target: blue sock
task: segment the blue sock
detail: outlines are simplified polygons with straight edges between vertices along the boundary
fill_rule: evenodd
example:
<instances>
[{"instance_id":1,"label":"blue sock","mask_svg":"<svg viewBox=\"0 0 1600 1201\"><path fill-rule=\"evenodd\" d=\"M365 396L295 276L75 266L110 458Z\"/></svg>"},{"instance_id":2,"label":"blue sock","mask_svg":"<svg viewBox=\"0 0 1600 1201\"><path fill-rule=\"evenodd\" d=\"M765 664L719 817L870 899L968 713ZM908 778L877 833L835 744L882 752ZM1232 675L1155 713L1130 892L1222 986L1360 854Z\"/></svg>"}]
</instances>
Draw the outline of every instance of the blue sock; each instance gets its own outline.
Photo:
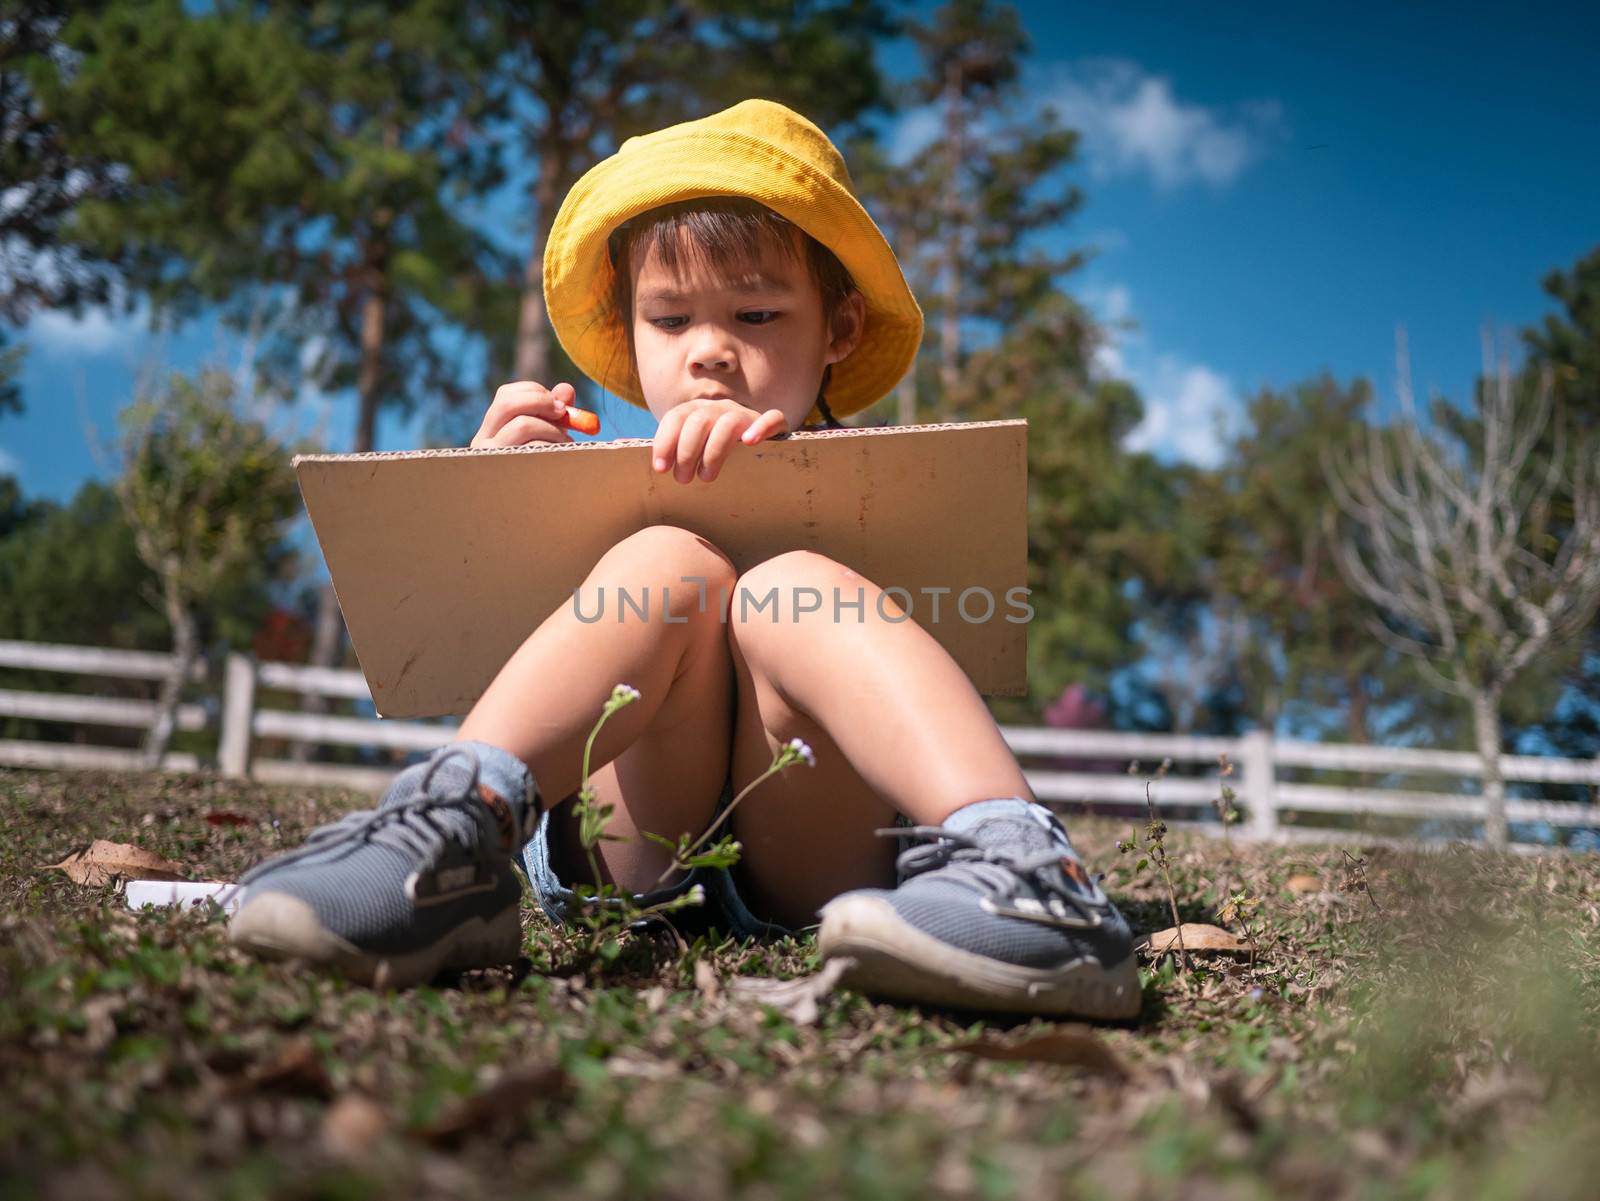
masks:
<instances>
[{"instance_id":1,"label":"blue sock","mask_svg":"<svg viewBox=\"0 0 1600 1201\"><path fill-rule=\"evenodd\" d=\"M512 753L492 744L475 740L457 740L439 748L427 760L407 766L386 786L379 807L407 801L420 792L423 780L434 764L443 758L434 774L434 790L443 785L465 786L470 777L471 766L467 756L458 752L469 751L476 755L478 763L478 781L509 801L515 810L519 826L529 820L524 804L531 797L532 818L537 818L541 802L529 767Z\"/></svg>"},{"instance_id":2,"label":"blue sock","mask_svg":"<svg viewBox=\"0 0 1600 1201\"><path fill-rule=\"evenodd\" d=\"M1076 858L1077 854L1064 827L1054 813L1043 805L1017 797L979 800L964 805L949 815L942 824L947 828L974 838L983 845L1002 845L1021 842L1041 846L1040 831L1064 854Z\"/></svg>"},{"instance_id":3,"label":"blue sock","mask_svg":"<svg viewBox=\"0 0 1600 1201\"><path fill-rule=\"evenodd\" d=\"M519 805L530 791L536 792L529 767L514 754L500 747L478 740L461 740L449 744L445 749L470 749L477 755L480 767L479 780L501 795Z\"/></svg>"}]
</instances>

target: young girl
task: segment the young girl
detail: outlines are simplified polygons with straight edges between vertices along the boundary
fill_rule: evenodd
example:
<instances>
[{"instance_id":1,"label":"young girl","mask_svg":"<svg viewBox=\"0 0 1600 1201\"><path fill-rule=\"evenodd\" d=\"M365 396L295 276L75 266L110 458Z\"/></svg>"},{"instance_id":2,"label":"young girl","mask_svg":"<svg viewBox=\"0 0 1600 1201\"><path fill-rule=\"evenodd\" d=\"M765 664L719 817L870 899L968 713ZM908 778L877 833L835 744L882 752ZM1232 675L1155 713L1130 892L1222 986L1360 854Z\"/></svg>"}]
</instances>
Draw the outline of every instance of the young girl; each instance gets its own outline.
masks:
<instances>
[{"instance_id":1,"label":"young girl","mask_svg":"<svg viewBox=\"0 0 1600 1201\"><path fill-rule=\"evenodd\" d=\"M719 547L687 529L657 524L622 539L597 561L579 591L649 589L670 604L619 623L585 623L566 605L543 618L478 700L449 746L398 774L377 806L314 833L305 846L248 872L230 937L258 954L300 957L382 986L421 982L441 968L510 963L520 952L518 861L546 912L558 922L570 916L577 882L609 883L653 901L691 887L698 871L656 889L671 855L638 833L696 834L794 738L813 748L814 766L777 773L729 817L741 862L705 880L718 924L747 936L807 927L820 910L820 952L853 960L845 981L872 995L983 1009L1113 1018L1136 1015L1140 994L1128 925L1084 869L1058 820L1037 802L977 691L941 645L849 566L805 549L779 554L739 574ZM843 160L821 130L785 107L757 100L631 140L576 183L552 227L543 269L548 315L562 346L585 374L657 418L652 468L685 486L714 487L721 466L747 446L862 410L889 392L915 359L923 318L886 241L854 196ZM472 447L571 440L562 423L574 389L526 382L500 387ZM614 809L593 881L570 815L586 736L618 681L640 693L606 722L594 746L592 786ZM737 597L835 588L867 594L859 622L783 604L748 616ZM900 855L879 832L914 841Z\"/></svg>"}]
</instances>

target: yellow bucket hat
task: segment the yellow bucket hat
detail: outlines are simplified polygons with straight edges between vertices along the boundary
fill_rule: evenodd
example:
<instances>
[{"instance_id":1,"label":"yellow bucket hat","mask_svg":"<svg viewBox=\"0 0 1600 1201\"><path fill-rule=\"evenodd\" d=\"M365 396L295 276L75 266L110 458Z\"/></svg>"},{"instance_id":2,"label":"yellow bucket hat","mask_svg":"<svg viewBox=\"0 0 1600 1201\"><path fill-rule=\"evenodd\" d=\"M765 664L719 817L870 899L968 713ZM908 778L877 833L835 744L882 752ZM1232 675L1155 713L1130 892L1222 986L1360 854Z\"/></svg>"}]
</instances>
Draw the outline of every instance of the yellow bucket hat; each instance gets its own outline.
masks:
<instances>
[{"instance_id":1,"label":"yellow bucket hat","mask_svg":"<svg viewBox=\"0 0 1600 1201\"><path fill-rule=\"evenodd\" d=\"M851 354L833 365L826 397L830 410L839 418L863 410L890 392L912 364L922 340L923 316L890 246L855 196L842 156L820 128L782 104L754 98L710 116L626 140L617 153L595 165L576 182L560 207L548 238L543 263L544 291L549 320L565 352L589 378L638 407L646 407L620 316L612 311L614 272L607 249L607 237L623 222L659 206L698 197L739 196L752 199L782 216L833 252L850 274L865 301L866 317L862 338Z\"/></svg>"}]
</instances>

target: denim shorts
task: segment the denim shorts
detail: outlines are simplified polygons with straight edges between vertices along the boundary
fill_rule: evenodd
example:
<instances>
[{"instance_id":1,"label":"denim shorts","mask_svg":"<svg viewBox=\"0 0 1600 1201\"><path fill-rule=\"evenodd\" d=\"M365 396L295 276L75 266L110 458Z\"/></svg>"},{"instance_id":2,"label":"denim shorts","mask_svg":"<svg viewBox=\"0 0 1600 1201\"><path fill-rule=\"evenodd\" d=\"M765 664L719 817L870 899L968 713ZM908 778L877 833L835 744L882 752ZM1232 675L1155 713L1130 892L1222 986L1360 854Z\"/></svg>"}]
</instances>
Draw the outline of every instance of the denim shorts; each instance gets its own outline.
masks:
<instances>
[{"instance_id":1,"label":"denim shorts","mask_svg":"<svg viewBox=\"0 0 1600 1201\"><path fill-rule=\"evenodd\" d=\"M694 868L675 884L634 896L636 903L647 906L671 899L700 883L704 889L703 924L741 939L776 939L794 933L788 927L755 917L740 897L728 869ZM552 811L548 807L540 816L536 830L522 851L520 863L546 915L556 924L568 924L575 907L576 892L557 877L551 861L549 834ZM733 799L731 779L725 783L714 812L720 815ZM677 910L670 919L674 924L699 925L691 917L697 907Z\"/></svg>"}]
</instances>

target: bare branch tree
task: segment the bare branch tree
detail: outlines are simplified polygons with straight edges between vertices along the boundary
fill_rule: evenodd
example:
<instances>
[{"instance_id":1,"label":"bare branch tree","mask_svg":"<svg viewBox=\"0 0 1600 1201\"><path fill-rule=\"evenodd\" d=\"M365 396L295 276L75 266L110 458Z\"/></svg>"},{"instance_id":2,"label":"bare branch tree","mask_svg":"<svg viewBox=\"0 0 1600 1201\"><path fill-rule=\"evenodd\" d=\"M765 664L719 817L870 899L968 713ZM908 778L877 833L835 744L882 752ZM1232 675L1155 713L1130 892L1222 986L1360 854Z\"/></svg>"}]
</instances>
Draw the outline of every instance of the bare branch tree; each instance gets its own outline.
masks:
<instances>
[{"instance_id":1,"label":"bare branch tree","mask_svg":"<svg viewBox=\"0 0 1600 1201\"><path fill-rule=\"evenodd\" d=\"M1484 334L1484 372L1468 434L1421 427L1411 391L1404 330L1397 332L1397 387L1403 418L1389 429L1370 428L1367 448L1341 461L1327 454L1322 462L1334 502L1325 517L1340 573L1380 612L1373 631L1387 644L1418 659L1435 685L1470 703L1477 743L1484 765L1485 837L1494 847L1506 844L1505 794L1499 764L1501 701L1508 686L1540 656L1554 651L1586 629L1600 606L1600 449L1592 439L1570 453L1559 413L1549 442L1544 436L1554 414L1549 375L1515 381L1505 354L1495 366L1489 333Z\"/></svg>"}]
</instances>

